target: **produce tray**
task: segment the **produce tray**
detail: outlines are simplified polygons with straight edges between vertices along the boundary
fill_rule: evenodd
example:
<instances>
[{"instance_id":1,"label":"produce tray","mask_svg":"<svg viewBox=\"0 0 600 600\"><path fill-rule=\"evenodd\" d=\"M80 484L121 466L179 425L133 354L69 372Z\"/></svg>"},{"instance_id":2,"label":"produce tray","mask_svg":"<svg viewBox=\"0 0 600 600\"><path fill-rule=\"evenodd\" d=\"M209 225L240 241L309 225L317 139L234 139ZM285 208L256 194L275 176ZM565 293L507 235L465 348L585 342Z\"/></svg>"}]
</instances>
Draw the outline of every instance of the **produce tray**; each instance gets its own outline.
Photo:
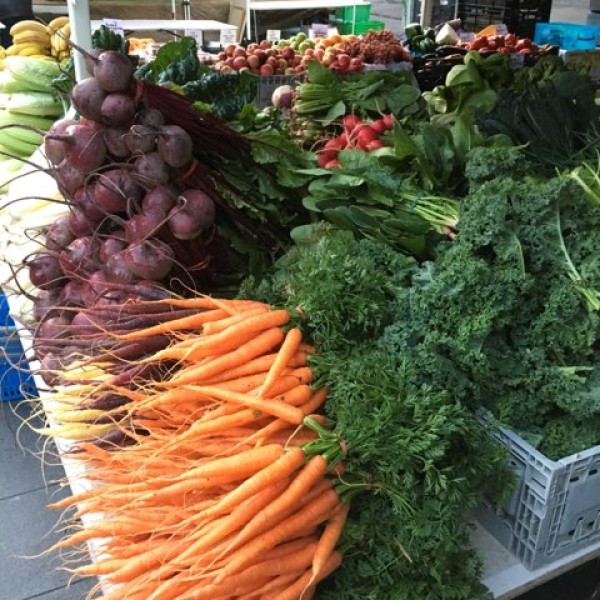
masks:
<instances>
[{"instance_id":1,"label":"produce tray","mask_svg":"<svg viewBox=\"0 0 600 600\"><path fill-rule=\"evenodd\" d=\"M255 104L261 109L265 108L271 105L271 100L273 92L280 86L287 85L294 87L302 83L305 79L305 74L299 74L297 75L277 75L263 76L259 77L258 87L255 100Z\"/></svg>"},{"instance_id":2,"label":"produce tray","mask_svg":"<svg viewBox=\"0 0 600 600\"><path fill-rule=\"evenodd\" d=\"M550 44L558 46L564 50L594 50L600 43L600 26L596 25L584 25L558 22L556 23L537 23L535 27L535 35L534 39L535 43L539 45Z\"/></svg>"},{"instance_id":3,"label":"produce tray","mask_svg":"<svg viewBox=\"0 0 600 600\"><path fill-rule=\"evenodd\" d=\"M17 329L13 327L1 327L0 332L0 402L18 400L38 395L36 386L29 368ZM4 318L8 318L8 310Z\"/></svg>"},{"instance_id":4,"label":"produce tray","mask_svg":"<svg viewBox=\"0 0 600 600\"><path fill-rule=\"evenodd\" d=\"M476 512L477 520L529 570L540 568L600 541L600 445L553 462L515 433L500 427L495 434L497 438L507 449L510 455L509 464L516 476L516 486L511 496L502 508L497 507L490 501L486 501Z\"/></svg>"}]
</instances>

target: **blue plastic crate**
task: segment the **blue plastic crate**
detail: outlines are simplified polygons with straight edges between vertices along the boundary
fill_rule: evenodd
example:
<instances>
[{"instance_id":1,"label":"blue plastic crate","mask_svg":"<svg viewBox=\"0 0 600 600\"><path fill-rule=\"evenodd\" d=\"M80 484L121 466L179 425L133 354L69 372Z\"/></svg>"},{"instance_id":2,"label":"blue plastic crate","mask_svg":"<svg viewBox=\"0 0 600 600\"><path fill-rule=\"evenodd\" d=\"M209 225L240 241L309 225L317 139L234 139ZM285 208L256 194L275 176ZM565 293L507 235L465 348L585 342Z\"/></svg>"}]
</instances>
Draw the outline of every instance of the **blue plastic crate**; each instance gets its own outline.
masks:
<instances>
[{"instance_id":1,"label":"blue plastic crate","mask_svg":"<svg viewBox=\"0 0 600 600\"><path fill-rule=\"evenodd\" d=\"M15 327L10 328L2 328L0 332L0 402L16 400L38 395L34 380L25 357L23 348Z\"/></svg>"},{"instance_id":2,"label":"blue plastic crate","mask_svg":"<svg viewBox=\"0 0 600 600\"><path fill-rule=\"evenodd\" d=\"M584 25L558 22L556 23L536 23L534 40L536 44L541 45L548 44L558 46L564 50L594 50L600 43L600 26L594 25Z\"/></svg>"},{"instance_id":3,"label":"blue plastic crate","mask_svg":"<svg viewBox=\"0 0 600 600\"><path fill-rule=\"evenodd\" d=\"M6 297L0 290L0 328L9 327L14 327L15 323L9 315L9 305Z\"/></svg>"},{"instance_id":4,"label":"blue plastic crate","mask_svg":"<svg viewBox=\"0 0 600 600\"><path fill-rule=\"evenodd\" d=\"M509 452L509 464L516 476L516 486L511 497L502 508L486 501L476 512L477 520L530 571L553 562L600 541L600 445L555 461L549 459L515 433L500 427L495 435Z\"/></svg>"}]
</instances>

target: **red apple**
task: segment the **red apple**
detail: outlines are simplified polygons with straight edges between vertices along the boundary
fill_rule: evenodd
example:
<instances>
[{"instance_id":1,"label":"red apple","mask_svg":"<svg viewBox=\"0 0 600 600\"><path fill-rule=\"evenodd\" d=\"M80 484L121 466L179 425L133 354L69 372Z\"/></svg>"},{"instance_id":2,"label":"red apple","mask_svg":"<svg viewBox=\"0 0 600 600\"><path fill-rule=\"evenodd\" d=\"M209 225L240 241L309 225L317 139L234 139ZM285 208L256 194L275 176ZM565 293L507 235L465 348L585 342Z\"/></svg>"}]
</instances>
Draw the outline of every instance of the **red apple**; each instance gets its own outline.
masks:
<instances>
[{"instance_id":1,"label":"red apple","mask_svg":"<svg viewBox=\"0 0 600 600\"><path fill-rule=\"evenodd\" d=\"M258 56L254 55L251 55L247 57L246 61L248 65L251 69L258 69L260 66L260 60Z\"/></svg>"},{"instance_id":2,"label":"red apple","mask_svg":"<svg viewBox=\"0 0 600 600\"><path fill-rule=\"evenodd\" d=\"M269 76L274 74L274 68L269 64L265 64L261 66L259 70L259 74L262 76Z\"/></svg>"},{"instance_id":3,"label":"red apple","mask_svg":"<svg viewBox=\"0 0 600 600\"><path fill-rule=\"evenodd\" d=\"M234 69L239 70L245 67L248 67L248 64L246 58L242 56L238 56L233 59L233 67Z\"/></svg>"},{"instance_id":4,"label":"red apple","mask_svg":"<svg viewBox=\"0 0 600 600\"><path fill-rule=\"evenodd\" d=\"M226 46L224 50L225 54L230 57L233 56L235 49L236 51L236 46L233 44L229 44L231 45Z\"/></svg>"}]
</instances>

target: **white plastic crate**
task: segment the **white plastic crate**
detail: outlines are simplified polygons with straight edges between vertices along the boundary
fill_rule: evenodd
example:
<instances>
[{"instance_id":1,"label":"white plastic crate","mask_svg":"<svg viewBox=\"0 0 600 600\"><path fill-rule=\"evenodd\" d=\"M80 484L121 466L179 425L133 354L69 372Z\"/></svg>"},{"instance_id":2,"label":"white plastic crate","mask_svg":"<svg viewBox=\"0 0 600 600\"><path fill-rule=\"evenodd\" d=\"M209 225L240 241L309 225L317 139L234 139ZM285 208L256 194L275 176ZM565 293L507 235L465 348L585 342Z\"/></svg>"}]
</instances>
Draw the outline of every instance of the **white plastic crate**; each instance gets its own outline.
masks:
<instances>
[{"instance_id":1,"label":"white plastic crate","mask_svg":"<svg viewBox=\"0 0 600 600\"><path fill-rule=\"evenodd\" d=\"M496 431L497 437L510 453L510 465L516 476L516 484L512 495L502 508L495 507L491 502L484 503L476 512L477 520L529 570L537 569L594 543L600 543L600 445L553 462L512 431L501 428Z\"/></svg>"}]
</instances>

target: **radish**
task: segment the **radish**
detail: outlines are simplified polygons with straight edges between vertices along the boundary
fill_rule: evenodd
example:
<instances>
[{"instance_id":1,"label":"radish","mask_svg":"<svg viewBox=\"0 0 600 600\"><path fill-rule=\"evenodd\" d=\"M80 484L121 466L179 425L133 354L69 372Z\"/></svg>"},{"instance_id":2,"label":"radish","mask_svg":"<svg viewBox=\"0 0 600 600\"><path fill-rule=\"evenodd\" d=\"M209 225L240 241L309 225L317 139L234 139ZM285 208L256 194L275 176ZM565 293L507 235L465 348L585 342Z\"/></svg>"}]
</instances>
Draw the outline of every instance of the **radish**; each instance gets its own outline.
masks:
<instances>
[{"instance_id":1,"label":"radish","mask_svg":"<svg viewBox=\"0 0 600 600\"><path fill-rule=\"evenodd\" d=\"M380 134L384 133L387 129L386 122L382 119L380 119L375 121L371 124L371 128L379 134Z\"/></svg>"},{"instance_id":2,"label":"radish","mask_svg":"<svg viewBox=\"0 0 600 600\"><path fill-rule=\"evenodd\" d=\"M357 116L353 114L343 116L342 122L345 132L349 136L359 124L362 124L362 120Z\"/></svg>"},{"instance_id":3,"label":"radish","mask_svg":"<svg viewBox=\"0 0 600 600\"><path fill-rule=\"evenodd\" d=\"M395 120L393 115L389 114L385 114L387 115L383 115L382 120L384 123L387 130L391 130L394 128L394 124Z\"/></svg>"},{"instance_id":4,"label":"radish","mask_svg":"<svg viewBox=\"0 0 600 600\"><path fill-rule=\"evenodd\" d=\"M366 144L366 150L371 151L376 150L383 147L383 143L378 139L376 139Z\"/></svg>"}]
</instances>

